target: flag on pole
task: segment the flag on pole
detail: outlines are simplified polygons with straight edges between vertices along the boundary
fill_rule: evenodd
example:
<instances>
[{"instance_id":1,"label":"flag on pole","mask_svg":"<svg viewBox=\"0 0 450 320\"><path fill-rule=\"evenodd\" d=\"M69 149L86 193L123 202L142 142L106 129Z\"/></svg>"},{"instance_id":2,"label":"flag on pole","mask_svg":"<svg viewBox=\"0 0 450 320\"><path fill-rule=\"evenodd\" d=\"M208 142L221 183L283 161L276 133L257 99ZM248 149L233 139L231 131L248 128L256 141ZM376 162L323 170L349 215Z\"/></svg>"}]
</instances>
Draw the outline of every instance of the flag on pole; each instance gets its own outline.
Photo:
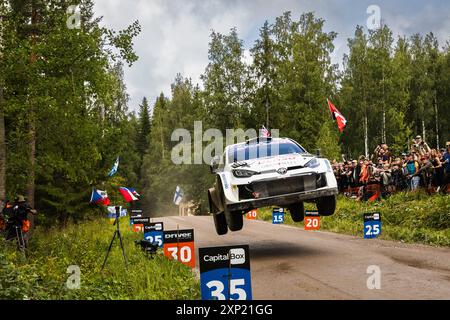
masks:
<instances>
[{"instance_id":1,"label":"flag on pole","mask_svg":"<svg viewBox=\"0 0 450 320\"><path fill-rule=\"evenodd\" d=\"M175 205L179 205L183 199L184 194L182 189L180 188L182 187L177 186L175 192L173 201Z\"/></svg>"},{"instance_id":2,"label":"flag on pole","mask_svg":"<svg viewBox=\"0 0 450 320\"><path fill-rule=\"evenodd\" d=\"M90 203L93 203L99 205L107 206L110 204L110 200L108 196L106 191L99 190L95 188L93 188L92 194L91 196Z\"/></svg>"},{"instance_id":3,"label":"flag on pole","mask_svg":"<svg viewBox=\"0 0 450 320\"><path fill-rule=\"evenodd\" d=\"M264 126L262 126L261 132L261 136L266 138L270 137L270 133L268 129Z\"/></svg>"},{"instance_id":4,"label":"flag on pole","mask_svg":"<svg viewBox=\"0 0 450 320\"><path fill-rule=\"evenodd\" d=\"M327 100L329 108L334 120L336 121L340 132L343 132L346 127L347 123L347 121L345 118L339 111L332 103L328 98Z\"/></svg>"},{"instance_id":5,"label":"flag on pole","mask_svg":"<svg viewBox=\"0 0 450 320\"><path fill-rule=\"evenodd\" d=\"M117 173L118 168L119 164L119 158L118 156L112 168L108 174L109 178L110 177Z\"/></svg>"},{"instance_id":6,"label":"flag on pole","mask_svg":"<svg viewBox=\"0 0 450 320\"><path fill-rule=\"evenodd\" d=\"M128 188L128 190L130 190L133 195L138 198L140 198L140 194L134 189L132 188Z\"/></svg>"},{"instance_id":7,"label":"flag on pole","mask_svg":"<svg viewBox=\"0 0 450 320\"><path fill-rule=\"evenodd\" d=\"M126 202L130 202L139 200L138 197L130 190L134 190L134 192L137 192L133 189L124 187L120 187L119 190L119 191L122 195Z\"/></svg>"}]
</instances>

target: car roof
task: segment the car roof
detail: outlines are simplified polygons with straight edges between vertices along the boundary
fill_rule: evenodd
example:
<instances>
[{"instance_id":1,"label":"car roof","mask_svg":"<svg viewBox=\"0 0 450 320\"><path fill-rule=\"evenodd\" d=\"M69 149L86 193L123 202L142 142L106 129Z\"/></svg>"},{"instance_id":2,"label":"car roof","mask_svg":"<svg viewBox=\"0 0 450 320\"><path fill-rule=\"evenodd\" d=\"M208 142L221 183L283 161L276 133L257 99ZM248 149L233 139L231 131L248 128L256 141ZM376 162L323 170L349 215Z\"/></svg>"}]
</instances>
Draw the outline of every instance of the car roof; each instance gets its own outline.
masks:
<instances>
[{"instance_id":1,"label":"car roof","mask_svg":"<svg viewBox=\"0 0 450 320\"><path fill-rule=\"evenodd\" d=\"M243 147L247 145L254 144L265 143L282 142L286 142L295 143L294 141L288 138L271 138L260 137L256 138L250 139L245 142L229 145L225 148L228 149L232 147Z\"/></svg>"}]
</instances>

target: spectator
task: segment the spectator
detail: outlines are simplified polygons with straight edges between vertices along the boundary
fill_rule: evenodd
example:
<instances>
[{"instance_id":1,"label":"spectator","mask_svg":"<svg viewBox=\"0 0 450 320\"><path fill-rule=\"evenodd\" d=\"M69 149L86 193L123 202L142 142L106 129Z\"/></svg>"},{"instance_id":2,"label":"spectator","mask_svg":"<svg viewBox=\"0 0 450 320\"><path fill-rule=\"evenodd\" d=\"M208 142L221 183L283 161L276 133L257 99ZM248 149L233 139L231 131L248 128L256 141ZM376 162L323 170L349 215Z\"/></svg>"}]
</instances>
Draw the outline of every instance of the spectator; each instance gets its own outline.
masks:
<instances>
[{"instance_id":1,"label":"spectator","mask_svg":"<svg viewBox=\"0 0 450 320\"><path fill-rule=\"evenodd\" d=\"M443 162L445 174L444 184L447 188L450 183L450 142L449 140L446 144L446 151L443 156Z\"/></svg>"},{"instance_id":2,"label":"spectator","mask_svg":"<svg viewBox=\"0 0 450 320\"><path fill-rule=\"evenodd\" d=\"M339 190L348 196L353 196L357 193L355 189L358 189L359 199L375 198L376 195L380 193L384 196L397 191L410 190L415 191L421 186L426 187L429 194L443 190L447 191L450 181L450 141L446 143L446 148L441 150L432 149L422 140L421 136L417 136L414 140L409 153L402 153L400 157L394 157L387 144L382 144L378 145L370 159L364 156L360 156L357 160L348 161L344 156L342 157L343 163L333 160L332 165L334 173L338 182ZM374 197L370 196L371 191Z\"/></svg>"},{"instance_id":3,"label":"spectator","mask_svg":"<svg viewBox=\"0 0 450 320\"><path fill-rule=\"evenodd\" d=\"M411 147L411 152L414 151L420 155L421 156L431 152L431 150L427 143L424 141L423 141L421 136L419 135L414 139L413 139Z\"/></svg>"},{"instance_id":4,"label":"spectator","mask_svg":"<svg viewBox=\"0 0 450 320\"><path fill-rule=\"evenodd\" d=\"M439 192L441 188L444 184L445 173L444 172L444 168L441 161L440 160L440 155L438 151L434 149L432 149L431 154L431 161L433 169L433 174L432 181L434 186L437 187L437 192Z\"/></svg>"},{"instance_id":5,"label":"spectator","mask_svg":"<svg viewBox=\"0 0 450 320\"><path fill-rule=\"evenodd\" d=\"M359 181L361 184L367 184L369 181L371 175L371 171L369 162L367 159L362 162L362 163L360 176Z\"/></svg>"},{"instance_id":6,"label":"spectator","mask_svg":"<svg viewBox=\"0 0 450 320\"><path fill-rule=\"evenodd\" d=\"M419 186L420 180L420 176L417 175L419 168L419 164L417 160L415 160L415 157L413 153L412 153L408 155L406 163L404 165L406 169L407 173L409 188L412 191L416 191Z\"/></svg>"}]
</instances>

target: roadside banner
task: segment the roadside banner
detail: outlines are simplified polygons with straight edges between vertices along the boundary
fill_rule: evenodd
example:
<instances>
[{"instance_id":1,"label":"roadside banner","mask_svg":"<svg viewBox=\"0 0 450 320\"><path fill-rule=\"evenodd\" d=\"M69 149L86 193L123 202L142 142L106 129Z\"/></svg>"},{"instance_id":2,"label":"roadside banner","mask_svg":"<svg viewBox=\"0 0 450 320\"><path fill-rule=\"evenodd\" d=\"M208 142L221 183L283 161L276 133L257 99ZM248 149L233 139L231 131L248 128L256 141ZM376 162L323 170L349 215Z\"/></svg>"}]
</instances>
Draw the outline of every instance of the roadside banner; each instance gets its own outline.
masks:
<instances>
[{"instance_id":1,"label":"roadside banner","mask_svg":"<svg viewBox=\"0 0 450 320\"><path fill-rule=\"evenodd\" d=\"M116 206L108 206L107 209L108 214L108 218L113 219L117 218L116 217ZM121 206L119 207L120 217L123 217L127 215L127 209L123 209Z\"/></svg>"},{"instance_id":2,"label":"roadside banner","mask_svg":"<svg viewBox=\"0 0 450 320\"><path fill-rule=\"evenodd\" d=\"M256 220L258 215L258 211L259 210L255 209L250 211L246 214L246 218L249 220Z\"/></svg>"},{"instance_id":3,"label":"roadside banner","mask_svg":"<svg viewBox=\"0 0 450 320\"><path fill-rule=\"evenodd\" d=\"M144 215L143 214L141 209L132 209L130 215L130 226L134 225L133 224L133 219L136 218L140 218Z\"/></svg>"},{"instance_id":4,"label":"roadside banner","mask_svg":"<svg viewBox=\"0 0 450 320\"><path fill-rule=\"evenodd\" d=\"M159 248L163 248L164 242L164 227L163 222L156 222L154 223L148 223L144 225L144 239L148 241L153 244L157 244Z\"/></svg>"},{"instance_id":5,"label":"roadside banner","mask_svg":"<svg viewBox=\"0 0 450 320\"><path fill-rule=\"evenodd\" d=\"M186 230L176 230L164 231L164 253L167 258L175 260L180 262L192 268L195 268L195 258L194 235L194 229L188 229Z\"/></svg>"},{"instance_id":6,"label":"roadside banner","mask_svg":"<svg viewBox=\"0 0 450 320\"><path fill-rule=\"evenodd\" d=\"M284 209L282 208L273 208L272 215L272 223L275 224L284 224Z\"/></svg>"},{"instance_id":7,"label":"roadside banner","mask_svg":"<svg viewBox=\"0 0 450 320\"><path fill-rule=\"evenodd\" d=\"M249 249L249 245L239 245L237 246L213 247L199 249L200 278L201 286L201 294L203 300L252 300L252 293Z\"/></svg>"},{"instance_id":8,"label":"roadside banner","mask_svg":"<svg viewBox=\"0 0 450 320\"><path fill-rule=\"evenodd\" d=\"M144 231L144 225L148 224L150 222L150 218L146 217L135 217L137 218L133 218L132 221L133 232L138 233L143 233Z\"/></svg>"},{"instance_id":9,"label":"roadside banner","mask_svg":"<svg viewBox=\"0 0 450 320\"><path fill-rule=\"evenodd\" d=\"M318 211L312 211L306 210L305 213L304 225L304 229L308 231L316 231L320 229L320 216Z\"/></svg>"},{"instance_id":10,"label":"roadside banner","mask_svg":"<svg viewBox=\"0 0 450 320\"><path fill-rule=\"evenodd\" d=\"M371 239L379 237L381 234L382 229L381 220L381 214L377 212L373 213L364 213L364 238L367 239Z\"/></svg>"}]
</instances>

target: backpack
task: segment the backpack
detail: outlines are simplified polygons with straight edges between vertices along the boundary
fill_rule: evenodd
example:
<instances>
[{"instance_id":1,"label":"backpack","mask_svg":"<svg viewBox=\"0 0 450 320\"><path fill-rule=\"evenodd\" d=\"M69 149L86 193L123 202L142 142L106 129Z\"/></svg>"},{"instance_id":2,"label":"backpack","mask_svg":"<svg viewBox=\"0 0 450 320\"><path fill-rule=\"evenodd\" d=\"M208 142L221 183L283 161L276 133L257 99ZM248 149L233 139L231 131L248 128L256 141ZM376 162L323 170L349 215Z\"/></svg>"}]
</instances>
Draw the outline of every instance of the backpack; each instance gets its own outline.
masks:
<instances>
[{"instance_id":1,"label":"backpack","mask_svg":"<svg viewBox=\"0 0 450 320\"><path fill-rule=\"evenodd\" d=\"M30 220L26 219L25 219L23 220L22 221L22 231L23 233L27 233L30 230L31 224Z\"/></svg>"}]
</instances>

